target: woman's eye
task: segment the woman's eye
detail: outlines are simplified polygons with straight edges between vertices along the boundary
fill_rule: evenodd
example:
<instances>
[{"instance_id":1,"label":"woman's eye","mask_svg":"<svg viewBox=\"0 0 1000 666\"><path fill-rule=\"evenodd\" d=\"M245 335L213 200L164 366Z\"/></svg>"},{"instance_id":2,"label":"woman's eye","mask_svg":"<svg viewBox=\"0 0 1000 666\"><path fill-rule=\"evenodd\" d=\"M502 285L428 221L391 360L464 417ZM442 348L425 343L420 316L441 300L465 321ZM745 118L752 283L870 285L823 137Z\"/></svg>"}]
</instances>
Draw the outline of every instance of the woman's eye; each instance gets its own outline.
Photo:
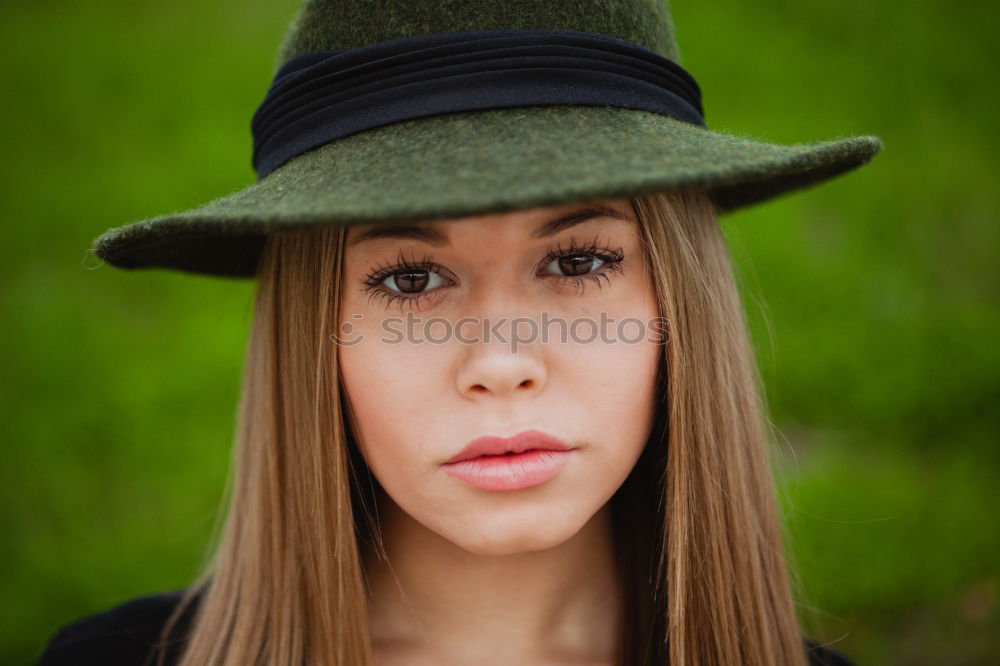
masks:
<instances>
[{"instance_id":1,"label":"woman's eye","mask_svg":"<svg viewBox=\"0 0 1000 666\"><path fill-rule=\"evenodd\" d=\"M605 260L591 255L583 254L568 254L554 259L546 265L545 272L568 277L586 275L604 264Z\"/></svg>"},{"instance_id":2,"label":"woman's eye","mask_svg":"<svg viewBox=\"0 0 1000 666\"><path fill-rule=\"evenodd\" d=\"M444 279L437 273L426 269L403 269L389 275L380 283L392 291L405 294L418 294L428 288L432 289L445 283Z\"/></svg>"},{"instance_id":3,"label":"woman's eye","mask_svg":"<svg viewBox=\"0 0 1000 666\"><path fill-rule=\"evenodd\" d=\"M440 291L437 287L448 286L454 283L447 270L426 258L419 261L407 260L401 254L395 265L375 268L363 280L363 291L369 294L372 300L383 299L387 306L397 302L401 309L405 306L415 307L423 300Z\"/></svg>"},{"instance_id":4,"label":"woman's eye","mask_svg":"<svg viewBox=\"0 0 1000 666\"><path fill-rule=\"evenodd\" d=\"M615 249L599 247L596 241L585 247L572 247L565 250L558 248L549 252L543 262L540 274L548 276L556 284L562 286L572 286L582 291L589 281L596 283L600 289L602 282L610 284L612 277L623 270L624 253L621 248Z\"/></svg>"}]
</instances>

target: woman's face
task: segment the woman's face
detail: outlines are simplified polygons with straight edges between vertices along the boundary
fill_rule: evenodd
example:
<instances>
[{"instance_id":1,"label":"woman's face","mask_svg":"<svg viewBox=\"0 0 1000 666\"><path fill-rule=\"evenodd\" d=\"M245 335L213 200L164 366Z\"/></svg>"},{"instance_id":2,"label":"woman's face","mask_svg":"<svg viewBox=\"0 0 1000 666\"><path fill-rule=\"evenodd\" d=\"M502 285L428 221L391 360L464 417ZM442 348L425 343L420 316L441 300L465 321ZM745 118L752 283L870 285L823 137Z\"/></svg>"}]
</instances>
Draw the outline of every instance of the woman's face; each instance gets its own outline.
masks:
<instances>
[{"instance_id":1,"label":"woman's face","mask_svg":"<svg viewBox=\"0 0 1000 666\"><path fill-rule=\"evenodd\" d=\"M353 430L366 461L387 494L414 520L471 553L505 554L551 548L575 535L623 483L642 451L653 425L657 373L663 330L652 285L641 250L638 223L626 198L400 226L357 225L347 231L338 353L343 384L355 419ZM511 438L492 453L536 449L450 463L473 440L484 437ZM561 442L571 450L550 451Z\"/></svg>"}]
</instances>

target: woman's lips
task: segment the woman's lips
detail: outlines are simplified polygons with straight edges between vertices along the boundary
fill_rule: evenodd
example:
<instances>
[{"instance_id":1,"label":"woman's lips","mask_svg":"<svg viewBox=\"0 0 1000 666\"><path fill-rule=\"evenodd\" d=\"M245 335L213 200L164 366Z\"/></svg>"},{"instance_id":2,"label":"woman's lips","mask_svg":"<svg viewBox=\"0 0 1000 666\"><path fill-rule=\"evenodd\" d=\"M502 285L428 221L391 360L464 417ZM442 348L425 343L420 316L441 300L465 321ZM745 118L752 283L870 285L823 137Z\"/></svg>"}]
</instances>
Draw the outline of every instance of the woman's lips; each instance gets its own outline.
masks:
<instances>
[{"instance_id":1,"label":"woman's lips","mask_svg":"<svg viewBox=\"0 0 1000 666\"><path fill-rule=\"evenodd\" d=\"M550 479L569 461L572 451L536 450L516 454L500 455L488 455L443 465L446 472L479 488L491 491L506 491L523 489L538 485Z\"/></svg>"},{"instance_id":2,"label":"woman's lips","mask_svg":"<svg viewBox=\"0 0 1000 666\"><path fill-rule=\"evenodd\" d=\"M446 472L479 488L491 491L506 491L523 489L538 485L552 478L569 460L574 449L560 440L537 431L529 430L510 438L482 437L471 441L465 448L442 465Z\"/></svg>"},{"instance_id":3,"label":"woman's lips","mask_svg":"<svg viewBox=\"0 0 1000 666\"><path fill-rule=\"evenodd\" d=\"M525 430L509 438L505 438L486 436L477 438L471 441L459 452L450 458L446 463L453 463L471 459L486 455L501 455L511 453L521 453L533 449L557 451L567 451L573 448L561 440L537 430Z\"/></svg>"}]
</instances>

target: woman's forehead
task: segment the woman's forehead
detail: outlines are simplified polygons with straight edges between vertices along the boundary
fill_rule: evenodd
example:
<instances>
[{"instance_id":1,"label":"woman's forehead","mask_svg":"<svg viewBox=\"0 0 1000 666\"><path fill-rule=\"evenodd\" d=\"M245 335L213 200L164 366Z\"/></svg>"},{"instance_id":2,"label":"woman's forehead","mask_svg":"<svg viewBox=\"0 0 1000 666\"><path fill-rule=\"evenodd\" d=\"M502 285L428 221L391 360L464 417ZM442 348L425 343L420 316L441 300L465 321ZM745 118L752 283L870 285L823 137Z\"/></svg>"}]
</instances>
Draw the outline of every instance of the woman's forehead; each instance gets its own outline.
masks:
<instances>
[{"instance_id":1,"label":"woman's forehead","mask_svg":"<svg viewBox=\"0 0 1000 666\"><path fill-rule=\"evenodd\" d=\"M347 230L347 246L356 246L372 240L391 238L403 238L422 241L434 246L446 246L453 232L468 229L477 231L496 230L514 225L523 227L526 238L539 239L553 236L562 231L582 223L599 220L603 221L634 222L635 218L629 199L605 199L560 205L528 208L504 212L453 218L441 218L430 220L351 225Z\"/></svg>"}]
</instances>

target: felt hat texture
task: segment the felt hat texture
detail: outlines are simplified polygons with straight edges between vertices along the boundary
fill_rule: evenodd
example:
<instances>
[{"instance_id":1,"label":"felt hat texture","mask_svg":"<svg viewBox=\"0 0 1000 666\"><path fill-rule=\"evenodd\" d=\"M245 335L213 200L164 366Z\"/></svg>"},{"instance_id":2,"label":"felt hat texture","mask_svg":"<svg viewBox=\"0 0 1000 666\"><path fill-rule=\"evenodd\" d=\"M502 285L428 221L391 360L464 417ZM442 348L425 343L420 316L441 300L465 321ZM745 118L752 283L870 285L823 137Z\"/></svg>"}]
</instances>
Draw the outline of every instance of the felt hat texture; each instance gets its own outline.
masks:
<instances>
[{"instance_id":1,"label":"felt hat texture","mask_svg":"<svg viewBox=\"0 0 1000 666\"><path fill-rule=\"evenodd\" d=\"M867 163L883 146L876 136L858 136L792 145L774 144L718 132L650 111L611 106L554 104L453 112L406 120L351 134L299 154L248 186L197 207L111 228L94 240L91 248L102 261L123 268L163 268L207 275L254 278L261 251L269 233L330 225L406 222L468 216L679 189L708 189L721 213L813 185ZM641 46L678 63L673 23L663 0L384 0L304 0L280 45L278 66L299 55L328 50L346 50L386 41L431 34L478 30L561 29L614 37ZM705 114L711 127L711 108Z\"/></svg>"}]
</instances>

